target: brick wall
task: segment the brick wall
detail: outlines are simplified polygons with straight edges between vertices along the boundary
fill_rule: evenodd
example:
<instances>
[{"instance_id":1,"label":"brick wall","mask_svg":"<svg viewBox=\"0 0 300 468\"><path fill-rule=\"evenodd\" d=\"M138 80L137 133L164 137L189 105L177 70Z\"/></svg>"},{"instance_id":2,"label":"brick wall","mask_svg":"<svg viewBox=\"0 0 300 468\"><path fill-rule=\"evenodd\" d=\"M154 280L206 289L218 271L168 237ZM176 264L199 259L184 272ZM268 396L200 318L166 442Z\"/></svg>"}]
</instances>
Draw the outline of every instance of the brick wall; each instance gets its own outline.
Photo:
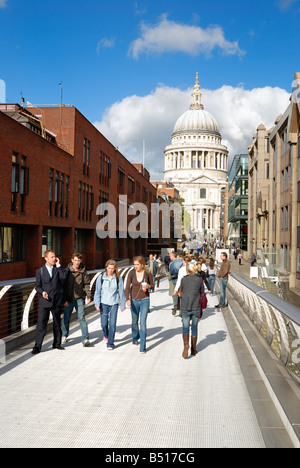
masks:
<instances>
[{"instance_id":1,"label":"brick wall","mask_svg":"<svg viewBox=\"0 0 300 468\"><path fill-rule=\"evenodd\" d=\"M99 218L96 214L96 207L103 198L108 196L110 202L117 206L119 193L127 194L129 203L140 201L146 204L150 213L150 205L156 201L156 190L149 181L74 107L33 109L28 109L37 115L42 115L42 126L56 135L56 144L51 143L0 111L0 161L1 165L0 178L1 189L0 206L0 226L20 226L26 234L26 260L22 262L8 263L0 263L0 281L17 278L34 276L35 270L43 264L42 253L42 240L43 228L59 229L61 236L62 263L67 264L74 249L75 236L84 232L86 249L84 259L87 268L92 269L102 266L108 258L132 257L139 254L147 255L147 241L143 239L105 239L99 244L96 237L96 226ZM26 157L26 166L29 170L29 190L26 196L24 213L20 213L21 193L16 194L16 211L11 210L12 152L17 153L19 165L22 156ZM49 216L49 179L50 167L53 171L53 193L55 189L55 174L64 175L64 204L66 199L66 176L69 176L68 207L68 217L60 214L60 205L57 213L52 209L52 216ZM78 219L79 207L79 183L93 193L94 203L93 210ZM100 155L110 160L110 179L100 174ZM83 154L84 140L89 141L89 164L83 169ZM120 171L124 173L122 186L120 186ZM134 180L134 192L131 188Z\"/></svg>"}]
</instances>

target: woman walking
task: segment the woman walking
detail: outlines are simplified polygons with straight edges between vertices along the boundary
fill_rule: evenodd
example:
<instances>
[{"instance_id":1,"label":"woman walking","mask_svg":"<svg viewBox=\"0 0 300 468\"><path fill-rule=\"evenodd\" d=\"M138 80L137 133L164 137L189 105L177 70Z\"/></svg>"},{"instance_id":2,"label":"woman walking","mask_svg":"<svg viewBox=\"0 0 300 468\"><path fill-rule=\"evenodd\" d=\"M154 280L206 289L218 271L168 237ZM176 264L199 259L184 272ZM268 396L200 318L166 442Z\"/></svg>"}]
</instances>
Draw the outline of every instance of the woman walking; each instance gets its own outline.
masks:
<instances>
[{"instance_id":1,"label":"woman walking","mask_svg":"<svg viewBox=\"0 0 300 468\"><path fill-rule=\"evenodd\" d=\"M99 276L96 282L96 292L95 290L94 300L96 308L100 313L101 325L104 337L103 340L107 345L107 350L113 350L115 347L114 342L116 327L118 308L120 306L122 312L126 309L126 304L123 280L121 276L119 276L117 264L115 260L107 260L105 267L105 272Z\"/></svg>"},{"instance_id":2,"label":"woman walking","mask_svg":"<svg viewBox=\"0 0 300 468\"><path fill-rule=\"evenodd\" d=\"M132 323L132 343L137 346L140 338L140 353L146 353L146 340L147 332L146 323L150 305L149 290L153 289L153 277L151 273L147 268L143 257L138 256L133 259L134 269L128 274L128 278L125 290L125 294L128 306L131 307ZM139 316L140 318L140 330L139 327Z\"/></svg>"},{"instance_id":3,"label":"woman walking","mask_svg":"<svg viewBox=\"0 0 300 468\"><path fill-rule=\"evenodd\" d=\"M214 286L216 278L217 272L217 271L214 260L212 259L210 259L209 268L208 266L207 273L208 277L207 279L209 286L210 291L212 296L214 292Z\"/></svg>"},{"instance_id":4,"label":"woman walking","mask_svg":"<svg viewBox=\"0 0 300 468\"><path fill-rule=\"evenodd\" d=\"M211 292L210 290L210 286L207 280L207 269L206 262L202 257L197 264L197 275L201 277L204 283L207 288L209 293Z\"/></svg>"},{"instance_id":5,"label":"woman walking","mask_svg":"<svg viewBox=\"0 0 300 468\"><path fill-rule=\"evenodd\" d=\"M184 347L182 356L185 360L188 356L189 344L190 324L191 326L191 355L196 355L197 353L196 348L198 332L199 313L201 305L200 304L200 295L205 292L202 278L197 273L197 266L189 262L186 266L188 275L182 278L181 284L182 304L182 330Z\"/></svg>"}]
</instances>

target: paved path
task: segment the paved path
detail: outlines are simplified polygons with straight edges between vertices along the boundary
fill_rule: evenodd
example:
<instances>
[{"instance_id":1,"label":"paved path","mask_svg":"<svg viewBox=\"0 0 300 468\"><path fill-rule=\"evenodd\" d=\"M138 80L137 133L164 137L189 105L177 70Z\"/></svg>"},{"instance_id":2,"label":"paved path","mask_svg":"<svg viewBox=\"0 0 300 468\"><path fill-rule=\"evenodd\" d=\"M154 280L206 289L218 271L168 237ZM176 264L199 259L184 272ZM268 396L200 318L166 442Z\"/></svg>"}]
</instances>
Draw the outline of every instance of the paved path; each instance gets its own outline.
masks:
<instances>
[{"instance_id":1,"label":"paved path","mask_svg":"<svg viewBox=\"0 0 300 468\"><path fill-rule=\"evenodd\" d=\"M181 319L171 315L171 299L168 294L168 281L163 280L160 288L151 297L151 312L148 317L147 354L141 354L138 347L131 345L131 322L130 311L119 312L115 351L108 351L103 343L98 314L90 314L88 318L92 347L82 348L78 325L75 321L66 351L51 350L52 336L47 336L42 354L31 356L29 346L15 353L5 365L0 366L0 447L84 447L133 448L265 447L253 408L222 313L213 307L218 301L216 296L209 297L209 305L199 325L198 354L185 360L181 357L182 348Z\"/></svg>"}]
</instances>

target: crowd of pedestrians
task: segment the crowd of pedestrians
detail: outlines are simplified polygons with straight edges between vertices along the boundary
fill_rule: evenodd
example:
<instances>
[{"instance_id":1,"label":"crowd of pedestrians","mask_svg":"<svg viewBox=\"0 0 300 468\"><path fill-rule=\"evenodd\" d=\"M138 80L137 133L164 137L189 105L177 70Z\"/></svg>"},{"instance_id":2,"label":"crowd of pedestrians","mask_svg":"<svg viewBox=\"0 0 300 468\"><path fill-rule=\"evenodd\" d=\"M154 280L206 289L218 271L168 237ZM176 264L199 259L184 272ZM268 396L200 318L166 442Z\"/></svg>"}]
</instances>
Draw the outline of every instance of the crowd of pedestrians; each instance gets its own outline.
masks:
<instances>
[{"instance_id":1,"label":"crowd of pedestrians","mask_svg":"<svg viewBox=\"0 0 300 468\"><path fill-rule=\"evenodd\" d=\"M216 307L221 308L226 306L226 288L230 266L226 252L221 253L222 264L218 273L214 260L210 258L208 263L202 258L171 252L165 262L151 255L148 262L141 256L136 256L133 260L133 269L128 273L125 285L122 277L119 273L116 261L112 259L106 262L104 271L97 277L94 298L95 309L100 312L100 322L103 334L103 340L110 352L115 348L115 338L118 310L124 311L128 307L131 311L132 344L139 347L141 353L146 353L147 327L147 319L150 309L150 293L154 291L155 287L159 287L163 267L169 280L169 293L173 300L172 315L178 313L182 320L183 351L182 356L187 359L190 347L192 357L197 354L196 348L198 332L198 323L206 306L206 286L207 294L213 295L215 282L218 274L220 282L220 302ZM88 326L85 316L85 304L92 302L92 296L89 277L87 273L80 253L74 253L67 268L62 267L54 251L48 249L45 253L45 265L36 271L36 290L40 295L38 321L36 329L36 340L32 353L37 355L41 351L51 311L53 318L53 348L60 350L66 349L61 345L68 342L70 318L75 307L81 331L82 346L86 347L90 345Z\"/></svg>"}]
</instances>

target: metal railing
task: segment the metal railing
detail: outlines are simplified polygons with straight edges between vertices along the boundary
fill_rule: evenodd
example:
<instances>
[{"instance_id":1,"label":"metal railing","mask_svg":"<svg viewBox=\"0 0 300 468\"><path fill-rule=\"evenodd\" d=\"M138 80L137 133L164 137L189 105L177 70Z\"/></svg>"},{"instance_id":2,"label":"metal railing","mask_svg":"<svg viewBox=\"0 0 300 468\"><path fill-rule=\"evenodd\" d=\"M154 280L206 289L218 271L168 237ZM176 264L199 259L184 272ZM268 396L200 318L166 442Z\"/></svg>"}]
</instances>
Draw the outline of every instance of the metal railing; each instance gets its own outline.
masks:
<instances>
[{"instance_id":1,"label":"metal railing","mask_svg":"<svg viewBox=\"0 0 300 468\"><path fill-rule=\"evenodd\" d=\"M228 288L243 310L251 320L277 356L282 360L289 370L300 383L300 309L294 306L235 273L231 273L229 277ZM5 338L28 330L36 325L38 316L38 295L35 289L35 277L7 282L0 282L0 338ZM97 278L105 270L101 269L88 272L91 282L90 288L93 297ZM129 271L134 267L132 265L118 268L126 286Z\"/></svg>"},{"instance_id":2,"label":"metal railing","mask_svg":"<svg viewBox=\"0 0 300 468\"><path fill-rule=\"evenodd\" d=\"M231 273L229 277L228 285L228 289L233 295L236 300L267 342L272 350L282 361L288 369L300 383L300 309L267 291L237 274Z\"/></svg>"},{"instance_id":3,"label":"metal railing","mask_svg":"<svg viewBox=\"0 0 300 468\"><path fill-rule=\"evenodd\" d=\"M27 278L23 279L3 282L0 282L0 338L3 339L27 330L36 325L38 317L38 295L35 289L35 278ZM98 270L88 271L90 279L90 288L92 292L92 298L94 295L97 277L105 270L103 269ZM127 276L133 265L117 268L126 285Z\"/></svg>"}]
</instances>

